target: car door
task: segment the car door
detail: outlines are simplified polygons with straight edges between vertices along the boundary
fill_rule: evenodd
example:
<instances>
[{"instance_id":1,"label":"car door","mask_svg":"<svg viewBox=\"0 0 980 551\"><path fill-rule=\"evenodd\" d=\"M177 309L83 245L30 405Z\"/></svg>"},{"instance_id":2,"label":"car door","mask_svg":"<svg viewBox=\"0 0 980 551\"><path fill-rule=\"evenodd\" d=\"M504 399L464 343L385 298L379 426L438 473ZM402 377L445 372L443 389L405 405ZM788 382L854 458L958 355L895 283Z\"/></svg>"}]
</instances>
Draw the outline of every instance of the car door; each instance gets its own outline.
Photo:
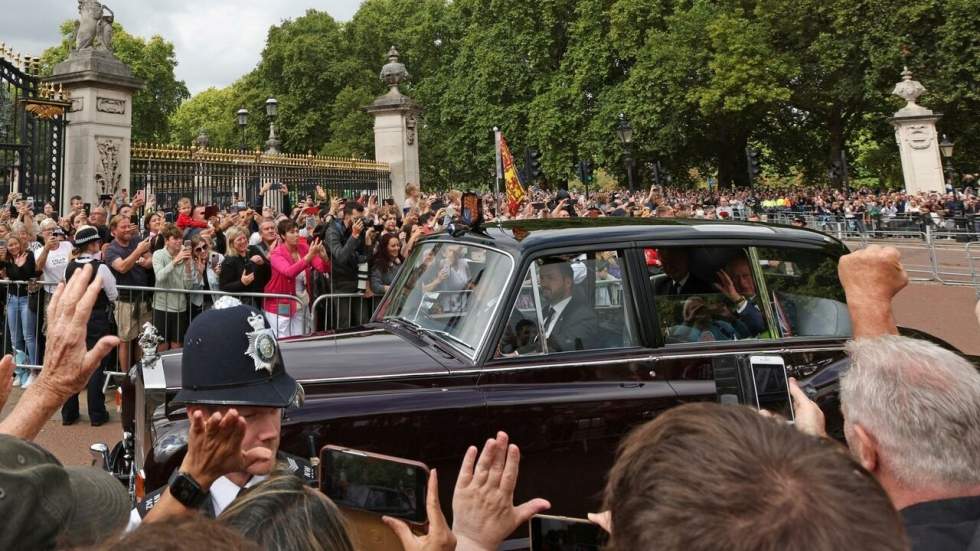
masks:
<instances>
[{"instance_id":1,"label":"car door","mask_svg":"<svg viewBox=\"0 0 980 551\"><path fill-rule=\"evenodd\" d=\"M737 296L749 299L745 308L756 308L762 325L752 326L744 309L739 314L737 303L716 287L714 292L672 294L658 291L669 287L655 284L660 273L654 274L646 291L653 293L659 338L664 345L657 366L658 374L668 380L677 393L679 403L719 400L716 382L739 365L748 366L751 355L778 356L785 362L788 376L796 378L824 410L830 432L840 435L841 423L837 393L837 378L846 361L842 346L850 331L850 324L836 272L836 260L833 256L816 251L779 247L756 247L735 244L728 246L689 248L687 271L720 286L724 278L733 282ZM747 326L755 327L756 331L745 334ZM709 314L697 309L702 302ZM729 332L728 327L741 327Z\"/></svg>"},{"instance_id":2,"label":"car door","mask_svg":"<svg viewBox=\"0 0 980 551\"><path fill-rule=\"evenodd\" d=\"M516 501L542 496L551 501L554 514L581 516L598 508L605 475L611 465L617 445L625 433L675 403L675 393L667 382L654 376L652 350L642 345L641 325L636 321L637 303L628 283L637 277L635 265L623 249L608 248L538 255L526 265L520 290L515 293L496 346L477 383L484 394L490 431L505 430L522 451L521 470ZM558 320L548 320L549 305L562 302L548 286L554 271L562 272L566 287L571 276L571 298ZM575 300L579 307L578 325L562 324ZM581 331L577 334L556 335L567 327Z\"/></svg>"}]
</instances>

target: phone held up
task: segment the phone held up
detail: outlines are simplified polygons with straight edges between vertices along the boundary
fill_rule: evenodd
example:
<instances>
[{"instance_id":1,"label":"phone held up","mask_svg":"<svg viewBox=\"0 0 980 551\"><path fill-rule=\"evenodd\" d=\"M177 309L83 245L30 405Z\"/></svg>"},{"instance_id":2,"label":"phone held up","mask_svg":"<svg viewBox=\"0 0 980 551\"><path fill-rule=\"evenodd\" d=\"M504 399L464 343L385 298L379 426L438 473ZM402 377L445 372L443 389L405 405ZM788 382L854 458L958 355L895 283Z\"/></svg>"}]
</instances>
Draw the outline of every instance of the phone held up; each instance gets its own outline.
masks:
<instances>
[{"instance_id":1,"label":"phone held up","mask_svg":"<svg viewBox=\"0 0 980 551\"><path fill-rule=\"evenodd\" d=\"M320 478L321 490L338 506L402 519L415 524L426 523L426 496L429 468L420 462L331 445L322 447L320 454L321 473Z\"/></svg>"},{"instance_id":2,"label":"phone held up","mask_svg":"<svg viewBox=\"0 0 980 551\"><path fill-rule=\"evenodd\" d=\"M744 404L779 415L793 423L794 417L785 363L781 356L763 356L759 355L746 358L727 358L718 361L714 368L716 388L720 402Z\"/></svg>"},{"instance_id":3,"label":"phone held up","mask_svg":"<svg viewBox=\"0 0 980 551\"><path fill-rule=\"evenodd\" d=\"M544 551L573 549L577 551L598 551L607 543L608 535L601 527L587 520L557 516L541 515L534 515L529 522L531 551Z\"/></svg>"}]
</instances>

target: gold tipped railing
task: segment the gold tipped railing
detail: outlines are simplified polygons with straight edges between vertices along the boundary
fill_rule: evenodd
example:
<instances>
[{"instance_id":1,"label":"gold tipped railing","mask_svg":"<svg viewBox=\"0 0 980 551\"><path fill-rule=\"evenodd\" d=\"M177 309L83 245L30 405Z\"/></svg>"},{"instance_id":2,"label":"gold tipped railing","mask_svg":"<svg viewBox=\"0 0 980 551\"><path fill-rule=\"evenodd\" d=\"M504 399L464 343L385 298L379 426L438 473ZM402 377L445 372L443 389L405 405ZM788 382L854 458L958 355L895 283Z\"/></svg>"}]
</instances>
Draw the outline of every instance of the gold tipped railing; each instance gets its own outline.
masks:
<instances>
[{"instance_id":1,"label":"gold tipped railing","mask_svg":"<svg viewBox=\"0 0 980 551\"><path fill-rule=\"evenodd\" d=\"M169 145L135 142L131 150L131 158L142 160L158 160L238 164L250 163L268 166L301 167L352 170L371 170L386 171L390 169L389 164L370 160L306 154L284 154L268 155L260 151L243 152L236 149L178 145Z\"/></svg>"}]
</instances>

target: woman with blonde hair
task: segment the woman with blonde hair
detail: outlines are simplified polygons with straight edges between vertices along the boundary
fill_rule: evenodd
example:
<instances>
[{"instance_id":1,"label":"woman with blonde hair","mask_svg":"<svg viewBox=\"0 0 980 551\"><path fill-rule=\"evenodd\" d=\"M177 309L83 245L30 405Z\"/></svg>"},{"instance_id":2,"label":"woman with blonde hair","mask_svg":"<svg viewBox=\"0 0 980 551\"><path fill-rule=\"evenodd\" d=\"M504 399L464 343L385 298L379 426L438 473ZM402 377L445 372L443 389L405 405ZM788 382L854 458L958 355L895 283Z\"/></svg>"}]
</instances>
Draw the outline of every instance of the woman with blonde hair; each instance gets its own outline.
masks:
<instances>
[{"instance_id":1,"label":"woman with blonde hair","mask_svg":"<svg viewBox=\"0 0 980 551\"><path fill-rule=\"evenodd\" d=\"M249 489L232 502L218 518L220 522L237 530L247 539L258 544L263 549L271 550L288 549L294 551L353 551L354 547L339 509L326 495L304 484L297 476L281 471L276 471L266 480Z\"/></svg>"}]
</instances>

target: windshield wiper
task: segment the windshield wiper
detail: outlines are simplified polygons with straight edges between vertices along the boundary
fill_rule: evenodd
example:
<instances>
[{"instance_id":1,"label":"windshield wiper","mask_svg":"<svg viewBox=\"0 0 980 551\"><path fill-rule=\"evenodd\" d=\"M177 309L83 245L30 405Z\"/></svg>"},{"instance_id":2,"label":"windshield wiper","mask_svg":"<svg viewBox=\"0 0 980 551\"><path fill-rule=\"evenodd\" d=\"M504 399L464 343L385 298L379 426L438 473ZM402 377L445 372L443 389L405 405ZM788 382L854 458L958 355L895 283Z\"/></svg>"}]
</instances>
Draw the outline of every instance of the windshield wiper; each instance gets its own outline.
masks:
<instances>
[{"instance_id":1,"label":"windshield wiper","mask_svg":"<svg viewBox=\"0 0 980 551\"><path fill-rule=\"evenodd\" d=\"M425 333L442 336L448 340L455 342L470 350L475 350L475 348L469 344L448 332L443 330L433 329L423 327L419 326L419 330Z\"/></svg>"},{"instance_id":2,"label":"windshield wiper","mask_svg":"<svg viewBox=\"0 0 980 551\"><path fill-rule=\"evenodd\" d=\"M401 316L392 317L386 318L387 321L393 321L406 326L412 330L417 334L422 328L419 324Z\"/></svg>"}]
</instances>

